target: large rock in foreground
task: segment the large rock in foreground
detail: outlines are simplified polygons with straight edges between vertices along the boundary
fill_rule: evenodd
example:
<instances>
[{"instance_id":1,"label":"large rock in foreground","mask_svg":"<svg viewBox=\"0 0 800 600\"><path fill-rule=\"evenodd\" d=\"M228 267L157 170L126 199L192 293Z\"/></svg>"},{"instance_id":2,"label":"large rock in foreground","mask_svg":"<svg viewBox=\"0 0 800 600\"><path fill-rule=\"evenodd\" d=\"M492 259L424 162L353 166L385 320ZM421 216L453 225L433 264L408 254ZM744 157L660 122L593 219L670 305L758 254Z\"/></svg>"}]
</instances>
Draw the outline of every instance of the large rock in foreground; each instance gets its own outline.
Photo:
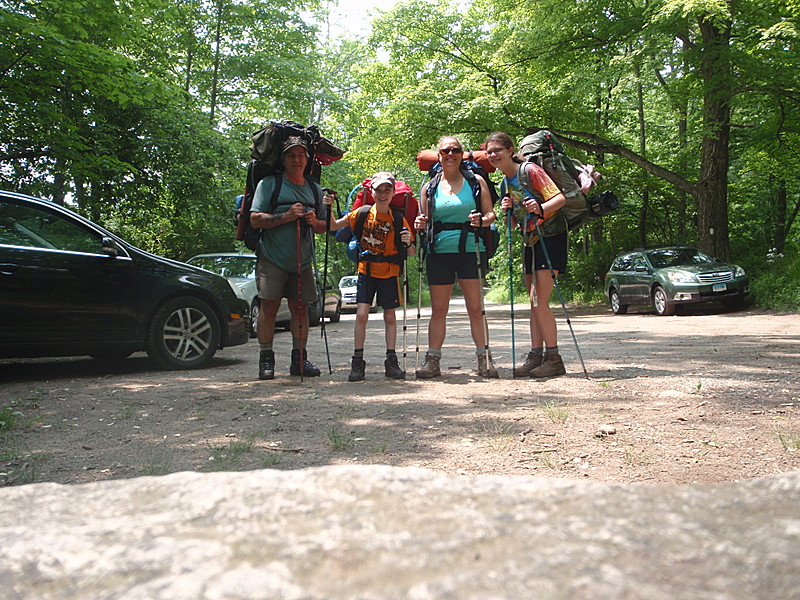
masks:
<instances>
[{"instance_id":1,"label":"large rock in foreground","mask_svg":"<svg viewBox=\"0 0 800 600\"><path fill-rule=\"evenodd\" d=\"M284 599L525 599L782 599L800 598L800 472L763 480L717 486L641 487L521 477L455 477L419 469L369 467L328 467L292 472L271 471L209 474L186 473L75 486L40 484L0 490L0 598L170 600L279 598Z\"/></svg>"}]
</instances>

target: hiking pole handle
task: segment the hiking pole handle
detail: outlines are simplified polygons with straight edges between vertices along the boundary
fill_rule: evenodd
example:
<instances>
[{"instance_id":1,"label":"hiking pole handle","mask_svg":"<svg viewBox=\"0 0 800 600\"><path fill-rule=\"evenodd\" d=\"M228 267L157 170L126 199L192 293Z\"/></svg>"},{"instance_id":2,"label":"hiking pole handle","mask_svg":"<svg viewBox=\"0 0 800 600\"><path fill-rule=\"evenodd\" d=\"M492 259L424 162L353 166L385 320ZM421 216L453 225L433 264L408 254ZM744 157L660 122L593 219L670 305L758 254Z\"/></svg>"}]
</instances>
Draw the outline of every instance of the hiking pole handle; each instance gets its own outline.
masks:
<instances>
[{"instance_id":1,"label":"hiking pole handle","mask_svg":"<svg viewBox=\"0 0 800 600\"><path fill-rule=\"evenodd\" d=\"M401 239L402 237L404 232L409 232L408 228L404 226L404 227L401 228L399 234L400 232ZM406 242L401 240L402 242L407 249L411 244L410 242ZM410 237L410 232L409 235Z\"/></svg>"}]
</instances>

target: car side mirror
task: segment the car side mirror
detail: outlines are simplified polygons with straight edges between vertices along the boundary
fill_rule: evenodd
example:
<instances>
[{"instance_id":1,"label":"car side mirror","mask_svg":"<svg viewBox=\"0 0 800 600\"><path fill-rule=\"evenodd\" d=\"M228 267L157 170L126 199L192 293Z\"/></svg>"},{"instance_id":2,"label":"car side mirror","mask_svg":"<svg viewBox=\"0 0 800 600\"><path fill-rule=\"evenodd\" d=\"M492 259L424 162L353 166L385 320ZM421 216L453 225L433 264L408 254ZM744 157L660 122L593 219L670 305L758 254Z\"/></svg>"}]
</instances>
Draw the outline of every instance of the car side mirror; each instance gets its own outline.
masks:
<instances>
[{"instance_id":1,"label":"car side mirror","mask_svg":"<svg viewBox=\"0 0 800 600\"><path fill-rule=\"evenodd\" d=\"M107 237L102 237L102 253L110 256L115 257L119 255L119 248L116 242L113 238Z\"/></svg>"}]
</instances>

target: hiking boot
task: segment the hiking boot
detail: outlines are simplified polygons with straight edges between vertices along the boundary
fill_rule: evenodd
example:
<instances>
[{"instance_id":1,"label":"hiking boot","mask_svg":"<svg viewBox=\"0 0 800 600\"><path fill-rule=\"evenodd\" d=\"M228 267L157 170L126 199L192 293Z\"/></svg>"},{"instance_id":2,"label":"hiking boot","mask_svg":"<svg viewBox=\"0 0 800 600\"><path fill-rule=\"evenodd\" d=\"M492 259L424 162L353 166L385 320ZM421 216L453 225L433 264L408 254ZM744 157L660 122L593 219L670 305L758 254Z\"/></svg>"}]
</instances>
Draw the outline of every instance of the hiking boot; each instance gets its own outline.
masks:
<instances>
[{"instance_id":1,"label":"hiking boot","mask_svg":"<svg viewBox=\"0 0 800 600\"><path fill-rule=\"evenodd\" d=\"M487 351L487 353L478 355L477 358L477 370L479 376L490 378L498 378L499 376L498 372L494 365L491 353Z\"/></svg>"},{"instance_id":2,"label":"hiking boot","mask_svg":"<svg viewBox=\"0 0 800 600\"><path fill-rule=\"evenodd\" d=\"M385 367L385 376L389 378L396 379L405 379L405 371L399 368L398 357L395 355L386 358L384 363Z\"/></svg>"},{"instance_id":3,"label":"hiking boot","mask_svg":"<svg viewBox=\"0 0 800 600\"><path fill-rule=\"evenodd\" d=\"M272 350L261 350L259 356L259 380L270 380L274 379L275 362L274 353Z\"/></svg>"},{"instance_id":4,"label":"hiking boot","mask_svg":"<svg viewBox=\"0 0 800 600\"><path fill-rule=\"evenodd\" d=\"M356 357L353 357L352 360L351 371L348 377L348 381L351 382L362 381L365 377L365 371L366 363L364 359Z\"/></svg>"},{"instance_id":5,"label":"hiking boot","mask_svg":"<svg viewBox=\"0 0 800 600\"><path fill-rule=\"evenodd\" d=\"M530 376L540 378L559 376L565 374L566 370L562 359L558 353L545 353L542 363L530 372Z\"/></svg>"},{"instance_id":6,"label":"hiking boot","mask_svg":"<svg viewBox=\"0 0 800 600\"><path fill-rule=\"evenodd\" d=\"M302 371L302 375L306 377L316 377L320 375L320 369L315 366L307 360L307 353L305 349L303 350ZM292 351L290 369L290 374L297 376L301 375L301 366L300 353L299 349L293 349Z\"/></svg>"},{"instance_id":7,"label":"hiking boot","mask_svg":"<svg viewBox=\"0 0 800 600\"><path fill-rule=\"evenodd\" d=\"M416 379L429 379L441 376L440 365L440 357L434 356L428 353L426 353L422 367L416 371Z\"/></svg>"},{"instance_id":8,"label":"hiking boot","mask_svg":"<svg viewBox=\"0 0 800 600\"><path fill-rule=\"evenodd\" d=\"M513 375L515 377L527 377L531 376L531 371L537 367L542 363L544 356L543 352L529 352L524 363L520 366L515 368Z\"/></svg>"}]
</instances>

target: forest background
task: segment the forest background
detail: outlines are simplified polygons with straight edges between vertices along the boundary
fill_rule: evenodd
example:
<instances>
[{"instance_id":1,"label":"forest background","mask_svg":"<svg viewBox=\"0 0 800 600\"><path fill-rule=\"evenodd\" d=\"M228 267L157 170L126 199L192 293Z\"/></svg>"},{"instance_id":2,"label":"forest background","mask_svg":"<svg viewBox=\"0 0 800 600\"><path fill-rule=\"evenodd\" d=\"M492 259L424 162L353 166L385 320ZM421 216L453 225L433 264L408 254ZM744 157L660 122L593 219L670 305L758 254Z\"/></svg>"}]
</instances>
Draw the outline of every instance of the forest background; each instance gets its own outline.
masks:
<instances>
[{"instance_id":1,"label":"forest background","mask_svg":"<svg viewBox=\"0 0 800 600\"><path fill-rule=\"evenodd\" d=\"M322 184L337 190L342 199L375 170L391 170L418 190L424 178L414 162L418 150L434 147L441 134L458 134L467 146L477 149L491 131L504 130L518 140L528 131L546 127L560 136L573 157L595 165L605 175L599 189L612 189L623 202L617 211L570 236L570 272L560 280L567 299L589 303L601 299L602 277L617 252L647 245L688 242L715 256L736 261L751 274L753 298L764 307L800 310L800 266L797 219L800 204L800 1L713 0L579 1L534 0L402 1L388 11L355 14L344 29L333 26L332 11L349 3L311 0L0 0L0 188L24 192L65 204L147 250L182 261L198 253L245 249L233 239L233 200L243 189L251 133L275 119L318 124L327 137L348 151L343 159L323 169ZM508 256L504 240L488 280L498 298L508 291ZM339 243L330 243L330 268L336 276L355 271Z\"/></svg>"}]
</instances>

